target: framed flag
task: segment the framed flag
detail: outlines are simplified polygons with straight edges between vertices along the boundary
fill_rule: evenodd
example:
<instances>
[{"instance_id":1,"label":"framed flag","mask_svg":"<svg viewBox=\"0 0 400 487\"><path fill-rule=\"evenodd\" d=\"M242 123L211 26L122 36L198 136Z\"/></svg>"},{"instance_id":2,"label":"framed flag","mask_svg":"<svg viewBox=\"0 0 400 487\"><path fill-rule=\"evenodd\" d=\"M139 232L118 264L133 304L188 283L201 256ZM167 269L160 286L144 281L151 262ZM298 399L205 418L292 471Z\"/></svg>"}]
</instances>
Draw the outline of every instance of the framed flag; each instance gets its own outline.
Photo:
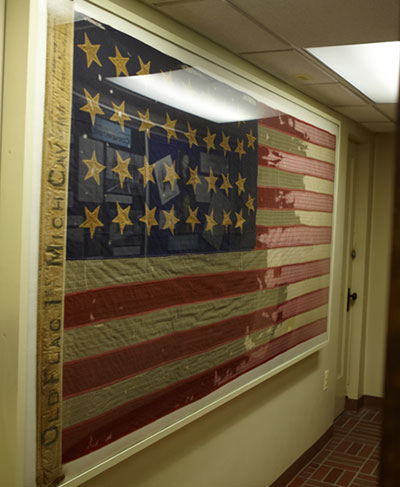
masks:
<instances>
[{"instance_id":1,"label":"framed flag","mask_svg":"<svg viewBox=\"0 0 400 487\"><path fill-rule=\"evenodd\" d=\"M68 484L76 475L119 456L133 453L322 347L328 339L331 254L333 227L337 125L142 28L82 2L57 2L57 9L49 8L48 49L44 135L38 308L37 485Z\"/></svg>"}]
</instances>

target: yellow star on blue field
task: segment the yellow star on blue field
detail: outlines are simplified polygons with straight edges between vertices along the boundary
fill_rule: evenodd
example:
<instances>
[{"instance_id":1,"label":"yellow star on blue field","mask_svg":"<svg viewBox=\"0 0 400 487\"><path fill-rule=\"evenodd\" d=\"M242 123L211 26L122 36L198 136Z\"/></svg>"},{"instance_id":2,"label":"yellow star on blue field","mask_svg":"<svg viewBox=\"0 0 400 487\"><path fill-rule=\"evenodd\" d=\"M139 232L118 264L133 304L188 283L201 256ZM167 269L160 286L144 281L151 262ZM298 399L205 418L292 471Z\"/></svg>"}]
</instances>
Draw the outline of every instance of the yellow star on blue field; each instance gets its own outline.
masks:
<instances>
[{"instance_id":1,"label":"yellow star on blue field","mask_svg":"<svg viewBox=\"0 0 400 487\"><path fill-rule=\"evenodd\" d=\"M189 146L191 149L193 144L197 146L198 146L196 135L197 129L192 129L189 122L187 122L188 132L184 132L184 134L188 140Z\"/></svg>"},{"instance_id":2,"label":"yellow star on blue field","mask_svg":"<svg viewBox=\"0 0 400 487\"><path fill-rule=\"evenodd\" d=\"M166 174L163 180L164 183L169 182L171 186L171 190L175 189L174 188L175 180L180 179L180 176L176 173L175 168L175 160L172 165L173 166L169 166L166 162L164 162L164 166L166 171Z\"/></svg>"},{"instance_id":3,"label":"yellow star on blue field","mask_svg":"<svg viewBox=\"0 0 400 487\"><path fill-rule=\"evenodd\" d=\"M86 220L78 227L83 228L88 228L90 232L91 239L93 239L94 234L97 227L104 227L103 223L99 220L98 215L100 209L100 205L98 205L92 213L85 205L85 212Z\"/></svg>"},{"instance_id":4,"label":"yellow star on blue field","mask_svg":"<svg viewBox=\"0 0 400 487\"><path fill-rule=\"evenodd\" d=\"M150 131L155 125L150 119L149 107L144 114L138 110L138 112L141 122L141 124L138 130L140 132L144 131L149 139L150 137Z\"/></svg>"},{"instance_id":5,"label":"yellow star on blue field","mask_svg":"<svg viewBox=\"0 0 400 487\"><path fill-rule=\"evenodd\" d=\"M205 176L204 179L207 181L208 185L208 192L210 192L213 190L215 193L216 191L216 187L215 185L218 178L219 177L215 176L214 175L211 167L209 171L209 176Z\"/></svg>"},{"instance_id":6,"label":"yellow star on blue field","mask_svg":"<svg viewBox=\"0 0 400 487\"><path fill-rule=\"evenodd\" d=\"M167 122L161 127L166 131L169 144L171 137L177 138L175 130L175 126L177 122L177 120L172 120L170 117L168 112L167 111L166 116Z\"/></svg>"},{"instance_id":7,"label":"yellow star on blue field","mask_svg":"<svg viewBox=\"0 0 400 487\"><path fill-rule=\"evenodd\" d=\"M226 153L227 151L231 151L231 148L229 144L229 140L230 136L226 136L222 130L222 142L218 145L224 149L224 157L226 157Z\"/></svg>"},{"instance_id":8,"label":"yellow star on blue field","mask_svg":"<svg viewBox=\"0 0 400 487\"><path fill-rule=\"evenodd\" d=\"M246 152L244 148L244 140L242 139L237 139L237 146L235 150L235 152L239 154L239 157L241 161L242 155L246 154Z\"/></svg>"},{"instance_id":9,"label":"yellow star on blue field","mask_svg":"<svg viewBox=\"0 0 400 487\"><path fill-rule=\"evenodd\" d=\"M176 223L181 220L175 216L175 214L174 205L173 204L169 212L165 210L162 210L165 218L165 223L162 230L169 229L172 235L174 235L174 231Z\"/></svg>"},{"instance_id":10,"label":"yellow star on blue field","mask_svg":"<svg viewBox=\"0 0 400 487\"><path fill-rule=\"evenodd\" d=\"M151 62L149 61L146 63L143 62L140 56L138 56L138 58L140 65L140 71L139 69L136 73L136 75L146 75L150 74L150 66Z\"/></svg>"},{"instance_id":11,"label":"yellow star on blue field","mask_svg":"<svg viewBox=\"0 0 400 487\"><path fill-rule=\"evenodd\" d=\"M207 154L211 148L215 150L214 140L216 136L216 134L211 134L211 133L208 127L207 128L207 136L202 139L206 142L207 150Z\"/></svg>"},{"instance_id":12,"label":"yellow star on blue field","mask_svg":"<svg viewBox=\"0 0 400 487\"><path fill-rule=\"evenodd\" d=\"M249 193L247 203L246 201L245 205L248 209L249 214L252 210L254 213L255 209L254 204L255 199L253 196L252 198L250 194Z\"/></svg>"},{"instance_id":13,"label":"yellow star on blue field","mask_svg":"<svg viewBox=\"0 0 400 487\"><path fill-rule=\"evenodd\" d=\"M122 235L124 231L125 226L128 225L133 225L133 224L129 217L129 214L131 206L128 206L124 209L123 210L118 201L116 202L117 208L117 216L111 221L114 223L118 223L120 227L120 234Z\"/></svg>"},{"instance_id":14,"label":"yellow star on blue field","mask_svg":"<svg viewBox=\"0 0 400 487\"><path fill-rule=\"evenodd\" d=\"M201 183L201 181L198 175L198 168L196 165L196 167L193 171L193 169L189 167L190 175L190 177L186 184L188 185L192 185L194 193L196 193L196 191L197 185Z\"/></svg>"},{"instance_id":15,"label":"yellow star on blue field","mask_svg":"<svg viewBox=\"0 0 400 487\"><path fill-rule=\"evenodd\" d=\"M100 108L99 103L100 93L97 93L93 98L90 94L86 88L84 88L85 97L87 102L88 103L79 109L86 112L90 114L91 121L93 126L95 123L95 118L97 114L104 114L103 110Z\"/></svg>"},{"instance_id":16,"label":"yellow star on blue field","mask_svg":"<svg viewBox=\"0 0 400 487\"><path fill-rule=\"evenodd\" d=\"M82 44L78 44L78 47L84 51L86 55L87 65L88 69L91 65L93 61L101 67L102 65L98 57L97 53L100 47L100 44L92 44L86 32L84 34L84 43Z\"/></svg>"},{"instance_id":17,"label":"yellow star on blue field","mask_svg":"<svg viewBox=\"0 0 400 487\"><path fill-rule=\"evenodd\" d=\"M126 65L130 58L128 57L123 57L120 52L117 46L115 46L115 56L113 57L109 57L109 60L114 64L116 71L116 77L119 77L121 73L127 75L125 76L129 76L126 66Z\"/></svg>"},{"instance_id":18,"label":"yellow star on blue field","mask_svg":"<svg viewBox=\"0 0 400 487\"><path fill-rule=\"evenodd\" d=\"M123 186L125 178L132 179L134 179L133 178L129 171L128 166L130 162L131 158L128 157L128 158L124 160L120 155L118 151L116 151L117 159L117 165L111 170L119 174L121 189Z\"/></svg>"},{"instance_id":19,"label":"yellow star on blue field","mask_svg":"<svg viewBox=\"0 0 400 487\"><path fill-rule=\"evenodd\" d=\"M93 150L92 154L91 159L83 160L82 161L86 165L88 169L86 174L84 178L85 181L90 178L93 178L98 185L100 185L100 178L99 176L101 172L105 169L105 166L101 164L97 161L96 152Z\"/></svg>"},{"instance_id":20,"label":"yellow star on blue field","mask_svg":"<svg viewBox=\"0 0 400 487\"><path fill-rule=\"evenodd\" d=\"M213 236L213 230L215 225L217 225L217 223L214 218L214 210L212 209L211 208L210 215L206 214L205 213L206 223L205 231L210 231L210 232Z\"/></svg>"},{"instance_id":21,"label":"yellow star on blue field","mask_svg":"<svg viewBox=\"0 0 400 487\"><path fill-rule=\"evenodd\" d=\"M159 225L155 217L156 207L150 210L146 202L145 205L145 215L139 219L141 222L145 223L147 230L147 234L150 235L152 225L153 226Z\"/></svg>"},{"instance_id":22,"label":"yellow star on blue field","mask_svg":"<svg viewBox=\"0 0 400 487\"><path fill-rule=\"evenodd\" d=\"M246 178L242 178L242 177L239 171L238 176L238 178L236 182L234 183L237 185L238 189L238 194L240 195L242 191L243 193L245 190L244 185L246 181Z\"/></svg>"},{"instance_id":23,"label":"yellow star on blue field","mask_svg":"<svg viewBox=\"0 0 400 487\"><path fill-rule=\"evenodd\" d=\"M246 220L243 218L242 213L243 210L241 209L239 213L235 212L236 218L237 219L236 222L235 228L240 228L241 233L243 233L243 224L244 224Z\"/></svg>"},{"instance_id":24,"label":"yellow star on blue field","mask_svg":"<svg viewBox=\"0 0 400 487\"><path fill-rule=\"evenodd\" d=\"M153 173L155 165L156 164L149 164L149 163L146 156L144 156L144 165L142 168L138 168L138 171L142 174L143 178L143 187L146 187L147 183L150 182L155 183Z\"/></svg>"},{"instance_id":25,"label":"yellow star on blue field","mask_svg":"<svg viewBox=\"0 0 400 487\"><path fill-rule=\"evenodd\" d=\"M223 219L222 224L227 232L228 230L229 225L232 225L232 221L230 217L231 211L227 212L224 209L223 212Z\"/></svg>"},{"instance_id":26,"label":"yellow star on blue field","mask_svg":"<svg viewBox=\"0 0 400 487\"><path fill-rule=\"evenodd\" d=\"M248 140L248 148L250 148L255 149L254 142L255 144L256 138L252 133L252 129L250 129L250 132L246 134L246 136Z\"/></svg>"},{"instance_id":27,"label":"yellow star on blue field","mask_svg":"<svg viewBox=\"0 0 400 487\"><path fill-rule=\"evenodd\" d=\"M200 222L197 216L198 210L200 208L196 207L193 211L188 205L189 215L190 216L186 219L186 223L190 223L192 228L192 232L194 232L195 226L196 224L200 224Z\"/></svg>"},{"instance_id":28,"label":"yellow star on blue field","mask_svg":"<svg viewBox=\"0 0 400 487\"><path fill-rule=\"evenodd\" d=\"M229 180L229 173L226 174L228 175L221 174L223 181L223 182L219 188L225 190L227 196L228 196L229 190L232 186Z\"/></svg>"},{"instance_id":29,"label":"yellow star on blue field","mask_svg":"<svg viewBox=\"0 0 400 487\"><path fill-rule=\"evenodd\" d=\"M113 108L115 113L110 117L110 120L115 121L119 123L121 127L121 129L124 133L124 121L126 121L130 120L130 118L125 112L125 101L122 101L120 105L118 105L113 102L112 101Z\"/></svg>"}]
</instances>

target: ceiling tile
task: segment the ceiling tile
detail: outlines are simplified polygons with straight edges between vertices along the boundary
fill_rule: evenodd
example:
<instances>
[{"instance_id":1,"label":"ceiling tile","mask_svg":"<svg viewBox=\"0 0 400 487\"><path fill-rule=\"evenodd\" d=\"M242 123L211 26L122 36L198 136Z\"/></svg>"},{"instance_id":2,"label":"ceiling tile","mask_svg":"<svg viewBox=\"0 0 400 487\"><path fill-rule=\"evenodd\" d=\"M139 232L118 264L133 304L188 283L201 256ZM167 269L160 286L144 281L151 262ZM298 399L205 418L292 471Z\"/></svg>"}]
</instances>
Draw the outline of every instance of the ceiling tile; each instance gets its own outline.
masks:
<instances>
[{"instance_id":1,"label":"ceiling tile","mask_svg":"<svg viewBox=\"0 0 400 487\"><path fill-rule=\"evenodd\" d=\"M336 107L335 109L341 113L358 122L389 122L389 120L372 106L370 104L365 106L343 107Z\"/></svg>"},{"instance_id":2,"label":"ceiling tile","mask_svg":"<svg viewBox=\"0 0 400 487\"><path fill-rule=\"evenodd\" d=\"M389 103L391 104L376 104L376 106L393 120L395 121L397 118L397 104Z\"/></svg>"},{"instance_id":3,"label":"ceiling tile","mask_svg":"<svg viewBox=\"0 0 400 487\"><path fill-rule=\"evenodd\" d=\"M194 2L182 3L169 3L156 5L160 10L172 18L234 52L286 49L288 46L239 13L227 3L221 0L203 0Z\"/></svg>"},{"instance_id":4,"label":"ceiling tile","mask_svg":"<svg viewBox=\"0 0 400 487\"><path fill-rule=\"evenodd\" d=\"M298 47L311 47L399 40L399 28L400 0L286 0L227 0L258 20L271 30Z\"/></svg>"},{"instance_id":5,"label":"ceiling tile","mask_svg":"<svg viewBox=\"0 0 400 487\"><path fill-rule=\"evenodd\" d=\"M287 51L269 52L244 54L241 56L276 76L296 86L305 84L331 82L336 81L318 67L296 51L291 50ZM309 79L300 80L297 78L303 76Z\"/></svg>"},{"instance_id":6,"label":"ceiling tile","mask_svg":"<svg viewBox=\"0 0 400 487\"><path fill-rule=\"evenodd\" d=\"M395 123L389 122L380 122L382 123L376 122L372 122L368 123L362 123L363 127L364 126L373 132L395 132L397 127Z\"/></svg>"},{"instance_id":7,"label":"ceiling tile","mask_svg":"<svg viewBox=\"0 0 400 487\"><path fill-rule=\"evenodd\" d=\"M323 83L314 85L312 84L304 85L300 90L319 101L330 106L340 106L349 105L353 106L357 105L361 106L367 104L364 100L339 83Z\"/></svg>"}]
</instances>

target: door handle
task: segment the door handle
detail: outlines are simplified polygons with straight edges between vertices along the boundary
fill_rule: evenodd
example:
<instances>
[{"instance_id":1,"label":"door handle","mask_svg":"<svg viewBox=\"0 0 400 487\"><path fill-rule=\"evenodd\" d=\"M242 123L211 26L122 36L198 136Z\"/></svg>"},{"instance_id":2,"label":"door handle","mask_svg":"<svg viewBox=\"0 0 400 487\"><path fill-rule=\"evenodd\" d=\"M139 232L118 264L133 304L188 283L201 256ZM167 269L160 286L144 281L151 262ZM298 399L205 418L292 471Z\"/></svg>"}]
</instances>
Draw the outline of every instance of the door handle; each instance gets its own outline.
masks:
<instances>
[{"instance_id":1,"label":"door handle","mask_svg":"<svg viewBox=\"0 0 400 487\"><path fill-rule=\"evenodd\" d=\"M349 288L348 287L347 300L347 304L346 311L349 312L350 308L350 302L352 301L354 302L357 298L358 297L356 292L351 293L351 289Z\"/></svg>"}]
</instances>

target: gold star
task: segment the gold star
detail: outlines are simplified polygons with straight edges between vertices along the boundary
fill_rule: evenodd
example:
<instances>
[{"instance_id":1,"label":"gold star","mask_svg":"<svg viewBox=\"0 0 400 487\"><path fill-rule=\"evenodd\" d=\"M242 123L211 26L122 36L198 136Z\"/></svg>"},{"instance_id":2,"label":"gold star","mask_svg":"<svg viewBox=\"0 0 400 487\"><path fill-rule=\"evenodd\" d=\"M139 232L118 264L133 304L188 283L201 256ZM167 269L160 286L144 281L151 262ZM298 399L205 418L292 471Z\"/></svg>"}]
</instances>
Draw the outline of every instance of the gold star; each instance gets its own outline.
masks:
<instances>
[{"instance_id":1,"label":"gold star","mask_svg":"<svg viewBox=\"0 0 400 487\"><path fill-rule=\"evenodd\" d=\"M196 193L196 186L201 183L201 181L198 175L198 168L196 165L196 167L193 171L193 169L189 167L190 175L190 177L186 184L188 185L192 185L194 193Z\"/></svg>"},{"instance_id":2,"label":"gold star","mask_svg":"<svg viewBox=\"0 0 400 487\"><path fill-rule=\"evenodd\" d=\"M232 186L229 180L229 172L227 175L221 174L222 178L223 178L223 182L219 189L221 189L225 190L227 196L228 196L229 188L232 188Z\"/></svg>"},{"instance_id":3,"label":"gold star","mask_svg":"<svg viewBox=\"0 0 400 487\"><path fill-rule=\"evenodd\" d=\"M162 71L164 70L160 70L160 72L163 76L164 80L171 84L172 80L172 71L171 69L167 72Z\"/></svg>"},{"instance_id":4,"label":"gold star","mask_svg":"<svg viewBox=\"0 0 400 487\"><path fill-rule=\"evenodd\" d=\"M237 218L235 228L240 228L241 232L242 234L243 232L243 224L244 224L246 220L243 218L242 213L242 208L239 213L235 212L236 218Z\"/></svg>"},{"instance_id":5,"label":"gold star","mask_svg":"<svg viewBox=\"0 0 400 487\"><path fill-rule=\"evenodd\" d=\"M194 232L194 229L196 224L200 224L200 222L197 217L198 207L193 210L192 211L189 205L188 207L189 213L189 217L187 218L186 223L190 223L192 228L192 232Z\"/></svg>"},{"instance_id":6,"label":"gold star","mask_svg":"<svg viewBox=\"0 0 400 487\"><path fill-rule=\"evenodd\" d=\"M100 44L93 45L90 41L85 31L84 36L84 40L86 41L82 44L78 44L78 47L84 51L86 55L87 64L87 68L89 68L93 62L97 63L99 66L103 66L102 65L97 55L97 53L100 47Z\"/></svg>"},{"instance_id":7,"label":"gold star","mask_svg":"<svg viewBox=\"0 0 400 487\"><path fill-rule=\"evenodd\" d=\"M187 138L189 143L189 146L191 149L193 144L197 146L198 146L197 140L196 139L196 135L197 129L192 129L189 122L187 122L188 130L189 131L184 133L184 134Z\"/></svg>"},{"instance_id":8,"label":"gold star","mask_svg":"<svg viewBox=\"0 0 400 487\"><path fill-rule=\"evenodd\" d=\"M248 139L248 148L250 148L255 149L254 142L256 141L256 137L252 134L252 129L250 129L250 131L246 136Z\"/></svg>"},{"instance_id":9,"label":"gold star","mask_svg":"<svg viewBox=\"0 0 400 487\"><path fill-rule=\"evenodd\" d=\"M166 122L162 127L167 133L168 141L169 144L171 137L177 138L175 130L175 126L177 122L177 120L171 120L171 119L168 112L166 114L167 121Z\"/></svg>"},{"instance_id":10,"label":"gold star","mask_svg":"<svg viewBox=\"0 0 400 487\"><path fill-rule=\"evenodd\" d=\"M151 128L155 127L155 124L150 120L149 109L146 110L145 114L144 114L139 111L138 111L140 119L141 119L141 124L139 128L139 132L145 131L146 134L149 139L150 137L150 132Z\"/></svg>"},{"instance_id":11,"label":"gold star","mask_svg":"<svg viewBox=\"0 0 400 487\"><path fill-rule=\"evenodd\" d=\"M169 212L165 210L162 210L166 220L164 225L163 230L168 229L169 229L172 235L174 235L174 231L176 223L181 220L175 216L174 208L173 204Z\"/></svg>"},{"instance_id":12,"label":"gold star","mask_svg":"<svg viewBox=\"0 0 400 487\"><path fill-rule=\"evenodd\" d=\"M129 214L131 206L130 205L128 206L124 209L121 208L118 201L116 202L118 215L111 221L114 223L118 223L120 226L120 234L122 235L124 231L125 226L128 225L133 225L133 224L129 217Z\"/></svg>"},{"instance_id":13,"label":"gold star","mask_svg":"<svg viewBox=\"0 0 400 487\"><path fill-rule=\"evenodd\" d=\"M99 208L100 210L100 204L92 213L85 205L85 212L86 220L78 227L83 228L89 228L91 238L93 238L95 230L98 227L102 227L104 226L98 218Z\"/></svg>"},{"instance_id":14,"label":"gold star","mask_svg":"<svg viewBox=\"0 0 400 487\"><path fill-rule=\"evenodd\" d=\"M179 175L175 172L175 160L172 165L173 166L170 166L166 163L164 161L164 165L166 170L166 174L163 180L163 182L169 182L171 186L171 191L172 189L173 191L174 187L175 180L180 179Z\"/></svg>"},{"instance_id":15,"label":"gold star","mask_svg":"<svg viewBox=\"0 0 400 487\"><path fill-rule=\"evenodd\" d=\"M147 230L147 234L150 235L152 225L153 226L159 225L155 217L156 206L151 211L145 202L145 215L139 219L141 221L146 224Z\"/></svg>"},{"instance_id":16,"label":"gold star","mask_svg":"<svg viewBox=\"0 0 400 487\"><path fill-rule=\"evenodd\" d=\"M237 146L235 150L239 155L240 161L241 159L243 154L246 154L246 152L244 149L244 140L237 139Z\"/></svg>"},{"instance_id":17,"label":"gold star","mask_svg":"<svg viewBox=\"0 0 400 487\"><path fill-rule=\"evenodd\" d=\"M230 210L228 213L223 210L224 216L223 214L223 219L222 223L223 227L224 225L225 231L228 231L228 228L232 223L230 216L231 212Z\"/></svg>"},{"instance_id":18,"label":"gold star","mask_svg":"<svg viewBox=\"0 0 400 487\"><path fill-rule=\"evenodd\" d=\"M254 202L255 198L251 197L249 193L247 202L245 204L248 209L249 214L252 210L254 213L255 209L254 206Z\"/></svg>"},{"instance_id":19,"label":"gold star","mask_svg":"<svg viewBox=\"0 0 400 487\"><path fill-rule=\"evenodd\" d=\"M238 194L240 195L242 191L243 192L245 191L244 186L246 179L247 178L242 178L240 173L239 171L238 178L238 179L235 184L237 185L238 189Z\"/></svg>"},{"instance_id":20,"label":"gold star","mask_svg":"<svg viewBox=\"0 0 400 487\"><path fill-rule=\"evenodd\" d=\"M96 124L95 123L95 120L96 114L104 114L103 110L101 109L99 105L99 101L100 93L97 93L93 98L88 91L84 88L85 97L87 102L88 103L79 109L86 112L90 114L92 125Z\"/></svg>"},{"instance_id":21,"label":"gold star","mask_svg":"<svg viewBox=\"0 0 400 487\"><path fill-rule=\"evenodd\" d=\"M210 231L210 232L213 236L213 230L215 225L217 225L217 223L214 218L214 213L213 215L214 210L212 209L211 208L210 215L205 214L206 222L206 223L205 231Z\"/></svg>"},{"instance_id":22,"label":"gold star","mask_svg":"<svg viewBox=\"0 0 400 487\"><path fill-rule=\"evenodd\" d=\"M123 132L124 132L124 121L126 121L130 120L130 118L125 112L125 101L122 101L122 102L119 106L113 102L112 101L113 108L115 112L110 118L110 120L115 121L119 123Z\"/></svg>"},{"instance_id":23,"label":"gold star","mask_svg":"<svg viewBox=\"0 0 400 487\"><path fill-rule=\"evenodd\" d=\"M206 142L207 148L207 154L211 148L215 150L214 140L216 136L216 134L211 134L209 129L207 126L207 136L202 139Z\"/></svg>"},{"instance_id":24,"label":"gold star","mask_svg":"<svg viewBox=\"0 0 400 487\"><path fill-rule=\"evenodd\" d=\"M100 185L100 180L99 175L105 168L105 166L99 163L97 160L95 150L94 152L93 150L92 155L90 160L82 160L83 164L84 162L88 169L88 170L84 178L85 181L90 178L93 177L97 184Z\"/></svg>"},{"instance_id":25,"label":"gold star","mask_svg":"<svg viewBox=\"0 0 400 487\"><path fill-rule=\"evenodd\" d=\"M143 178L143 187L145 187L149 181L153 183L155 183L154 177L153 176L154 164L150 165L148 161L146 156L144 156L144 165L143 167L138 169L138 171L142 174Z\"/></svg>"},{"instance_id":26,"label":"gold star","mask_svg":"<svg viewBox=\"0 0 400 487\"><path fill-rule=\"evenodd\" d=\"M140 65L140 70L136 72L136 75L146 75L150 74L150 64L151 62L149 61L145 64L142 60L140 56L138 56L138 58Z\"/></svg>"},{"instance_id":27,"label":"gold star","mask_svg":"<svg viewBox=\"0 0 400 487\"><path fill-rule=\"evenodd\" d=\"M129 76L126 66L127 62L129 61L129 57L123 57L119 51L117 46L115 46L115 53L116 51L115 57L109 57L110 61L115 65L116 73L116 77L118 77L122 73L126 75L127 76Z\"/></svg>"},{"instance_id":28,"label":"gold star","mask_svg":"<svg viewBox=\"0 0 400 487\"><path fill-rule=\"evenodd\" d=\"M128 157L127 159L123 160L118 151L116 151L117 159L117 165L111 170L119 174L121 189L123 186L125 178L132 179L134 179L133 178L129 171L128 166L130 162L131 158Z\"/></svg>"},{"instance_id":29,"label":"gold star","mask_svg":"<svg viewBox=\"0 0 400 487\"><path fill-rule=\"evenodd\" d=\"M218 145L224 149L224 157L226 157L226 153L227 151L231 151L230 145L229 144L229 140L230 136L226 136L222 130L222 142Z\"/></svg>"},{"instance_id":30,"label":"gold star","mask_svg":"<svg viewBox=\"0 0 400 487\"><path fill-rule=\"evenodd\" d=\"M213 191L216 192L216 188L215 184L218 178L219 177L214 176L213 173L212 168L210 168L209 176L206 176L205 179L208 183L208 192L211 192L211 190L215 190Z\"/></svg>"}]
</instances>

